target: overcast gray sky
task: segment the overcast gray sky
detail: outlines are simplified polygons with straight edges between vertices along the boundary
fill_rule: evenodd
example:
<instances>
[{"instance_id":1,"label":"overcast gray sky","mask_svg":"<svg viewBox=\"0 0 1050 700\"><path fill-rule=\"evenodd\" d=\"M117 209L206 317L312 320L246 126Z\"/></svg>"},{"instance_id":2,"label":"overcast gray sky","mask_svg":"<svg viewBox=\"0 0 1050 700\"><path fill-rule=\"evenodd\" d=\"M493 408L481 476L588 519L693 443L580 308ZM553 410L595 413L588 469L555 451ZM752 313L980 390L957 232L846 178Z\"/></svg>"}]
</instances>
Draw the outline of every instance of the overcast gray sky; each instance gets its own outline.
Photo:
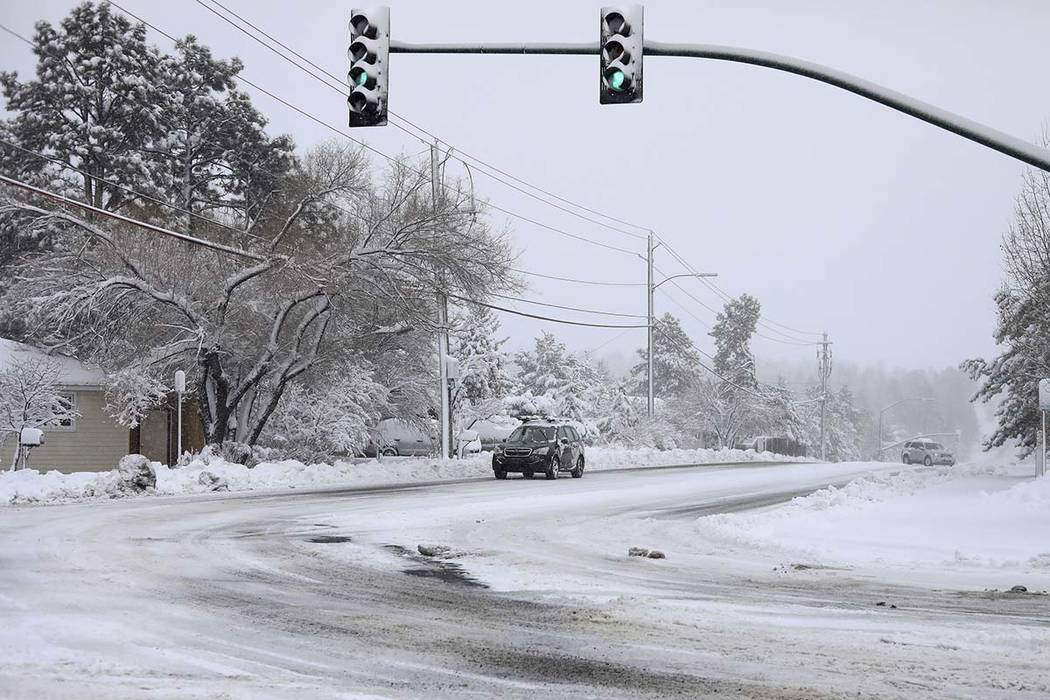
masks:
<instances>
[{"instance_id":1,"label":"overcast gray sky","mask_svg":"<svg viewBox=\"0 0 1050 700\"><path fill-rule=\"evenodd\" d=\"M994 311L991 298L1002 276L997 248L1010 217L1024 166L997 153L832 87L767 69L694 59L646 58L644 104L600 107L597 94L598 57L444 56L394 55L391 68L390 108L463 150L559 195L656 230L699 269L719 272L718 285L733 295L748 291L761 301L766 317L801 330L831 332L838 360L908 367L943 366L993 350ZM832 0L651 0L645 3L645 36L652 40L718 43L788 54L848 71L1029 140L1037 140L1050 114L1047 68L1050 64L1050 3L1042 0L881 0L873 3ZM392 36L406 41L597 41L600 1L474 2L390 0ZM220 56L241 56L245 76L337 126L346 125L346 102L189 0L160 3L122 0L121 4L173 35L196 34ZM349 2L223 2L338 76L345 74ZM511 223L523 267L549 274L644 283L643 261L579 243L499 214L494 220ZM553 226L642 252L644 244L555 210L479 175L478 190L493 203ZM628 354L644 342L644 332L571 328L504 316L503 327L513 350L528 344L541 328L550 327L573 348ZM534 278L528 296L551 302L644 314L644 289L588 287ZM333 135L263 95L253 96L275 132L291 133L304 148ZM2 22L28 36L36 19L60 20L74 4L68 0L4 1ZM702 348L714 313L666 285L670 294L700 319L689 316L666 294L657 296L657 312L674 312ZM417 153L425 147L392 127L354 132L386 153ZM35 64L27 46L0 34L0 67L27 75ZM757 338L758 357L805 360L814 350ZM721 300L698 282L686 280L686 289L715 309ZM669 274L682 270L660 250L656 263ZM151 40L167 51L171 42L151 32Z\"/></svg>"}]
</instances>

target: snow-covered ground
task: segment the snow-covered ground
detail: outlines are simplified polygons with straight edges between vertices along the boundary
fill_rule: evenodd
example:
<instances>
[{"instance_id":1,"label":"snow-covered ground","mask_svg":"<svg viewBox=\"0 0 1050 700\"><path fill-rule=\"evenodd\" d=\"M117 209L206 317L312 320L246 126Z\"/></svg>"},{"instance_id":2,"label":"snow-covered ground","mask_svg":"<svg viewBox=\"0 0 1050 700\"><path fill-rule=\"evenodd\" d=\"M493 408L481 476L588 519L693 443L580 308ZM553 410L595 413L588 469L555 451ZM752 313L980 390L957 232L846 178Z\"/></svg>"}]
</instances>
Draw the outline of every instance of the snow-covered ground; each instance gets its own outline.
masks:
<instances>
[{"instance_id":1,"label":"snow-covered ground","mask_svg":"<svg viewBox=\"0 0 1050 700\"><path fill-rule=\"evenodd\" d=\"M292 460L262 463L250 468L226 461L206 451L182 467L171 468L154 462L157 480L155 494L168 495L203 493L215 490L215 480L201 477L204 471L221 479L224 491L237 491L408 483L456 479L491 477L491 454L487 452L444 462L431 458L386 457L381 461L338 461L333 464L306 464ZM0 504L71 502L84 499L117 497L123 495L116 472L82 472L69 474L53 471L43 473L28 469L15 472L0 472ZM588 470L731 462L804 461L771 453L725 449L680 449L663 451L650 448L592 447L587 449Z\"/></svg>"},{"instance_id":2,"label":"snow-covered ground","mask_svg":"<svg viewBox=\"0 0 1050 700\"><path fill-rule=\"evenodd\" d=\"M988 592L1028 581L1022 551L1019 569L1003 568L996 541L1023 525L1043 528L1044 484L1005 470L903 468L893 464L817 464L727 465L594 473L581 480L483 479L427 485L130 499L5 510L0 518L0 608L6 612L0 635L0 687L14 697L162 698L541 697L912 698L1045 698L1050 692L1050 596ZM880 574L927 561L928 571L954 566L924 552L949 550L951 533L936 532L923 544L923 529L955 508L952 499L991 534L964 551L985 557L965 587L887 583ZM630 557L628 547L660 549L665 559ZM438 558L419 555L419 543L448 547Z\"/></svg>"},{"instance_id":3,"label":"snow-covered ground","mask_svg":"<svg viewBox=\"0 0 1050 700\"><path fill-rule=\"evenodd\" d=\"M1050 478L1033 479L1031 465L987 468L970 465L909 470L896 474L876 474L853 481L841 488L831 487L772 508L700 518L687 530L697 547L756 562L785 566L835 567L882 580L966 588L1008 588L1018 583L1032 590L1050 590Z\"/></svg>"}]
</instances>

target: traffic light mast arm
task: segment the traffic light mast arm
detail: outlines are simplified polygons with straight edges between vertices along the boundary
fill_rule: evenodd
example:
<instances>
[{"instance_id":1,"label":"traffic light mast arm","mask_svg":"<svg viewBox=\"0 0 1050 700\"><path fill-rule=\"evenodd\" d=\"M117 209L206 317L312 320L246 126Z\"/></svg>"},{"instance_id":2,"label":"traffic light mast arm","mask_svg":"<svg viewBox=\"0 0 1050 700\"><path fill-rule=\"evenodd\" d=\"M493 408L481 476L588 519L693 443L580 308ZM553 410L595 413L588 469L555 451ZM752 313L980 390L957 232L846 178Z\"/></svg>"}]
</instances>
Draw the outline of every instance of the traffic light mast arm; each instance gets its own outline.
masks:
<instances>
[{"instance_id":1,"label":"traffic light mast arm","mask_svg":"<svg viewBox=\"0 0 1050 700\"><path fill-rule=\"evenodd\" d=\"M1050 151L975 121L842 71L784 55L725 46L701 44L685 44L645 41L644 52L647 57L660 56L697 58L737 62L788 72L835 86L941 128L1050 173ZM471 54L493 54L596 55L600 49L593 43L505 43L501 44L477 43L415 44L391 41L390 53Z\"/></svg>"}]
</instances>

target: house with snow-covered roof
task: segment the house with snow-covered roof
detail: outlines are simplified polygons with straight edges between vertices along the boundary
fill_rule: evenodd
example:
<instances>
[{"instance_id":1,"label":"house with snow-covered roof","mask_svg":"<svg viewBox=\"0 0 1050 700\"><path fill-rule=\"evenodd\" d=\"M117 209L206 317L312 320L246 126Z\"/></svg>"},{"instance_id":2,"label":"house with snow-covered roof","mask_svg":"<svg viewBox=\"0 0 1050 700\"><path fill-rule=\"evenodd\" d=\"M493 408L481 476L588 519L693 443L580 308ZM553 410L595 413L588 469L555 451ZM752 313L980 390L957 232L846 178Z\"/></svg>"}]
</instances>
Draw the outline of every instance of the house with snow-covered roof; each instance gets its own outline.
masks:
<instances>
[{"instance_id":1,"label":"house with snow-covered roof","mask_svg":"<svg viewBox=\"0 0 1050 700\"><path fill-rule=\"evenodd\" d=\"M133 429L120 425L107 413L105 391L107 376L103 370L72 357L46 353L43 349L0 337L0 372L33 360L45 361L58 369L57 385L64 401L73 408L76 417L42 426L46 442L31 451L29 467L42 472L53 469L65 472L105 470L115 468L122 456L131 453L140 453L155 461L170 463L176 458L176 432L177 414L173 402L151 413L141 425ZM203 444L203 435L195 411L184 405L183 449L199 449ZM0 469L6 469L11 465L17 444L17 437L11 432L0 447Z\"/></svg>"}]
</instances>

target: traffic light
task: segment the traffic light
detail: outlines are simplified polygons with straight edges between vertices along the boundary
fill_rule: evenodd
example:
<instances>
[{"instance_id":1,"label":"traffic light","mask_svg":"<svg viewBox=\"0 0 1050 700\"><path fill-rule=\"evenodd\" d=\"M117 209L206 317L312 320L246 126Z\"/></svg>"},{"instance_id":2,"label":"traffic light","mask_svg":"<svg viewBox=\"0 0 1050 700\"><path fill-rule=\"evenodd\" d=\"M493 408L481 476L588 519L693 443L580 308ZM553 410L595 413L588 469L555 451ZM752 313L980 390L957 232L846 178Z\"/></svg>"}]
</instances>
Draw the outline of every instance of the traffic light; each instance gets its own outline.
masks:
<instances>
[{"instance_id":1,"label":"traffic light","mask_svg":"<svg viewBox=\"0 0 1050 700\"><path fill-rule=\"evenodd\" d=\"M643 29L643 8L638 4L602 8L600 27L601 64L600 87L600 104L638 103L642 101Z\"/></svg>"},{"instance_id":2,"label":"traffic light","mask_svg":"<svg viewBox=\"0 0 1050 700\"><path fill-rule=\"evenodd\" d=\"M387 124L388 99L390 23L388 7L379 7L371 9L352 9L349 25L351 41L348 52L350 66L348 76L351 91L348 98L350 127L367 126L381 126Z\"/></svg>"}]
</instances>

